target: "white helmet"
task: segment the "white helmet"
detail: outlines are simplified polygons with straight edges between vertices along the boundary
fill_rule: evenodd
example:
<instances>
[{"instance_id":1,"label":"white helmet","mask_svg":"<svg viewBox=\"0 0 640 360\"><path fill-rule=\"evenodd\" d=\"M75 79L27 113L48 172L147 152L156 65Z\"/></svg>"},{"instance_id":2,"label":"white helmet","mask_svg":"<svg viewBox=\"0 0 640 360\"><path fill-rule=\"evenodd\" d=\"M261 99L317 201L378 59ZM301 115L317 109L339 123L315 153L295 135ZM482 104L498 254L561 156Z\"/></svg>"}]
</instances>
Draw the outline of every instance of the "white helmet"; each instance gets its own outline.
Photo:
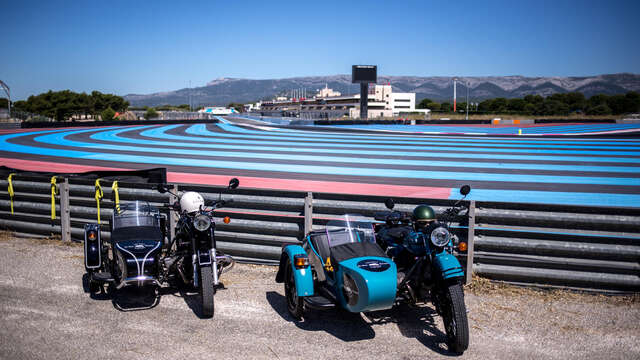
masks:
<instances>
[{"instance_id":1,"label":"white helmet","mask_svg":"<svg viewBox=\"0 0 640 360\"><path fill-rule=\"evenodd\" d=\"M204 206L204 199L198 192L186 192L181 196L180 200L180 204L181 210L185 211L189 213L195 212L200 210L201 206Z\"/></svg>"}]
</instances>

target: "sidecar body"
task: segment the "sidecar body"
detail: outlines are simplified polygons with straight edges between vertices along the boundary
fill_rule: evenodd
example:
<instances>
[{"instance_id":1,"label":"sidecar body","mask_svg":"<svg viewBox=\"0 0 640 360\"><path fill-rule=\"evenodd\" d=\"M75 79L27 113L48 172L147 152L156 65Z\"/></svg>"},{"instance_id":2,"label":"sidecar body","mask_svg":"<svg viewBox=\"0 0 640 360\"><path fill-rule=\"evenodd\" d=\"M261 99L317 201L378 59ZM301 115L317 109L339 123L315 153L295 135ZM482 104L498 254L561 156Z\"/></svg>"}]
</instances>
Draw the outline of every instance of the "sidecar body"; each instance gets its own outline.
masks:
<instances>
[{"instance_id":1,"label":"sidecar body","mask_svg":"<svg viewBox=\"0 0 640 360\"><path fill-rule=\"evenodd\" d=\"M85 267L92 283L113 283L118 288L128 286L159 285L158 278L160 255L164 241L164 234L162 230L164 225L164 218L155 207L145 202L136 201L128 203L122 203L114 209L110 225L110 239L108 243L103 243L98 223L85 225Z\"/></svg>"},{"instance_id":2,"label":"sidecar body","mask_svg":"<svg viewBox=\"0 0 640 360\"><path fill-rule=\"evenodd\" d=\"M287 245L283 247L279 270L276 278L276 282L288 282L285 286L285 291L296 293L287 294L288 298L302 299L306 308L325 309L339 306L351 312L361 312L388 309L394 304L396 297L397 275L396 265L386 255L376 243L372 224L367 221L359 221L357 215L346 215L343 219L328 222L326 229L309 233L301 245Z\"/></svg>"}]
</instances>

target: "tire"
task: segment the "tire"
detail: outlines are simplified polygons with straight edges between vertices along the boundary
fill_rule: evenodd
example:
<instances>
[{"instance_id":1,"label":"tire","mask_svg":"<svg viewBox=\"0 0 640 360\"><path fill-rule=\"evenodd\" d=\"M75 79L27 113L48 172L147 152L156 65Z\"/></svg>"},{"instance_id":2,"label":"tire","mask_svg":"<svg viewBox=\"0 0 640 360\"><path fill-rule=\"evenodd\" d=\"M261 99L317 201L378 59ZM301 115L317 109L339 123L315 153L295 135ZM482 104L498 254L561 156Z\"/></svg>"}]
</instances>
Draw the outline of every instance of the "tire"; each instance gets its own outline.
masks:
<instances>
[{"instance_id":1,"label":"tire","mask_svg":"<svg viewBox=\"0 0 640 360\"><path fill-rule=\"evenodd\" d=\"M285 265L285 274L284 289L287 303L287 307L289 312L293 317L295 319L299 321L301 320L304 312L304 308L303 299L297 296L297 290L295 285L295 281L290 260L288 259Z\"/></svg>"},{"instance_id":2,"label":"tire","mask_svg":"<svg viewBox=\"0 0 640 360\"><path fill-rule=\"evenodd\" d=\"M202 317L205 318L209 318L213 317L214 313L214 297L215 293L213 283L212 266L205 266L200 268L200 285Z\"/></svg>"},{"instance_id":3,"label":"tire","mask_svg":"<svg viewBox=\"0 0 640 360\"><path fill-rule=\"evenodd\" d=\"M443 303L441 304L442 316L447 338L447 344L449 351L460 354L467 350L469 343L469 335L468 322L463 291L460 284L452 284L444 292Z\"/></svg>"}]
</instances>

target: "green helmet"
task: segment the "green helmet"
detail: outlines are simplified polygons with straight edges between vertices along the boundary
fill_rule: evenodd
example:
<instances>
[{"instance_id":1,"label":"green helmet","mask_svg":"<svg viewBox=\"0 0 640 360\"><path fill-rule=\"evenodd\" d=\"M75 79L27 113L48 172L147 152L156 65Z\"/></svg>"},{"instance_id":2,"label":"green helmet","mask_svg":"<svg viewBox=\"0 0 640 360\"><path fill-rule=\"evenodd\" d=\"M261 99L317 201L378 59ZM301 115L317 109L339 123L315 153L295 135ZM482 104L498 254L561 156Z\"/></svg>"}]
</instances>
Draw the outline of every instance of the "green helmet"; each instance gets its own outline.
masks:
<instances>
[{"instance_id":1,"label":"green helmet","mask_svg":"<svg viewBox=\"0 0 640 360\"><path fill-rule=\"evenodd\" d=\"M413 211L413 219L414 221L435 220L436 216L435 212L432 207L431 207L427 205L418 205Z\"/></svg>"}]
</instances>

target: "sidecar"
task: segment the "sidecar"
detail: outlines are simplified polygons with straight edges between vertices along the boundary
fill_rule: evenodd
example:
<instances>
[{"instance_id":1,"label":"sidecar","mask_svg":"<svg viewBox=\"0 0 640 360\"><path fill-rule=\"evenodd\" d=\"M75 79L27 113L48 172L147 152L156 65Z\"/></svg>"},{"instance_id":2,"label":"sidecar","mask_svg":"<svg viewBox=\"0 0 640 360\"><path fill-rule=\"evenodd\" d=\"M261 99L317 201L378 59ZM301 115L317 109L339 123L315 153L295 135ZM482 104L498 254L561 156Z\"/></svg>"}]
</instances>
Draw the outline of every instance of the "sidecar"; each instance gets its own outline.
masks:
<instances>
[{"instance_id":1,"label":"sidecar","mask_svg":"<svg viewBox=\"0 0 640 360\"><path fill-rule=\"evenodd\" d=\"M89 278L90 289L94 291L100 286L106 283L115 285L117 289L128 286L160 285L159 276L159 267L160 256L165 237L165 218L160 214L158 209L145 202L137 201L128 203L122 203L114 208L110 224L111 235L108 243L102 241L99 224L86 224L84 247L85 268Z\"/></svg>"},{"instance_id":2,"label":"sidecar","mask_svg":"<svg viewBox=\"0 0 640 360\"><path fill-rule=\"evenodd\" d=\"M328 222L326 229L309 233L301 245L289 245L283 246L279 269L276 278L276 282L283 283L290 313L296 318L301 318L306 308L322 310L339 306L351 312L360 312L381 310L391 308L396 298L397 274L396 265L382 250L376 243L373 226L370 222L358 220L356 215L347 215L342 219Z\"/></svg>"}]
</instances>

